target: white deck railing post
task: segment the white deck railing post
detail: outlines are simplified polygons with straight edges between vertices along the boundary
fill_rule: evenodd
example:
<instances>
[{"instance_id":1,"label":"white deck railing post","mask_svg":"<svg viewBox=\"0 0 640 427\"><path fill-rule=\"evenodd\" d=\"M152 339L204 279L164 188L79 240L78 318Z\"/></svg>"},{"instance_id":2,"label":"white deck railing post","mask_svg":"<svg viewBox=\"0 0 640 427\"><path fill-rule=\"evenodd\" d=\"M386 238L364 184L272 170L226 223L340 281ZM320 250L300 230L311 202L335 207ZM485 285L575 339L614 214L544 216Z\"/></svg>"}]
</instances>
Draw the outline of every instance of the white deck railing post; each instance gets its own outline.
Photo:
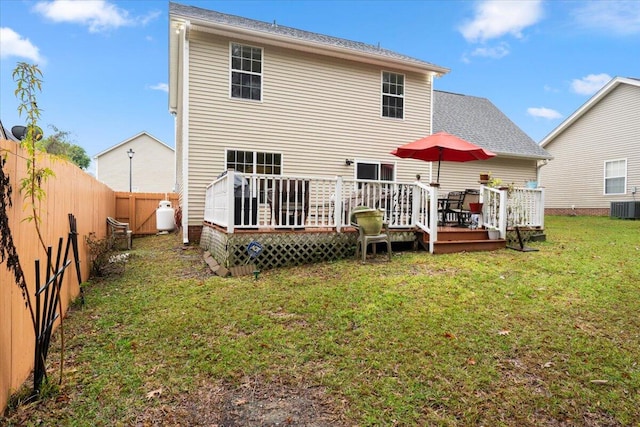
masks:
<instances>
[{"instance_id":1,"label":"white deck railing post","mask_svg":"<svg viewBox=\"0 0 640 427\"><path fill-rule=\"evenodd\" d=\"M343 184L343 180L342 176L337 176L336 178L334 198L334 210L333 214L335 226L337 232L341 232L342 224L342 214L343 210L344 200L342 192Z\"/></svg>"},{"instance_id":2,"label":"white deck railing post","mask_svg":"<svg viewBox=\"0 0 640 427\"><path fill-rule=\"evenodd\" d=\"M502 190L502 188L499 192L499 212L498 219L499 217L498 227L500 234L501 239L506 239L507 219L507 215L508 209L507 203L508 199L507 194L507 190Z\"/></svg>"},{"instance_id":3,"label":"white deck railing post","mask_svg":"<svg viewBox=\"0 0 640 427\"><path fill-rule=\"evenodd\" d=\"M430 186L428 194L429 194L430 205L429 209L430 211L429 219L430 225L429 224L430 231L429 252L434 254L434 245L437 240L438 208L438 198L437 196L438 186Z\"/></svg>"},{"instance_id":4,"label":"white deck railing post","mask_svg":"<svg viewBox=\"0 0 640 427\"><path fill-rule=\"evenodd\" d=\"M234 185L235 181L235 171L232 169L228 169L227 174L227 232L232 234L234 230L235 218L235 189Z\"/></svg>"}]
</instances>

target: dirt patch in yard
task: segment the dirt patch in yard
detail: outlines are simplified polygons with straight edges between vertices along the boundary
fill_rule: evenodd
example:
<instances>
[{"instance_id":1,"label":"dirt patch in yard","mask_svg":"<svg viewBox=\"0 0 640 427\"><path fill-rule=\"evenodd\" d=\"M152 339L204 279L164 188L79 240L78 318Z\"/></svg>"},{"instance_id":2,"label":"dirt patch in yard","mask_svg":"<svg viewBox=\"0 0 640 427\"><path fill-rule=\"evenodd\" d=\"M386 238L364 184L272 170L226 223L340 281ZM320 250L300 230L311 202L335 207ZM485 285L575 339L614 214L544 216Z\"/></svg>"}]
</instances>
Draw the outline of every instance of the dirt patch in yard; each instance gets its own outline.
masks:
<instances>
[{"instance_id":1,"label":"dirt patch in yard","mask_svg":"<svg viewBox=\"0 0 640 427\"><path fill-rule=\"evenodd\" d=\"M346 425L342 416L336 413L324 390L319 387L297 387L272 381L266 381L259 379L247 379L239 386L204 383L194 392L186 394L179 398L172 396L163 404L150 407L137 418L136 426L165 426L169 425L208 426L306 426L310 427L341 426ZM161 394L157 399L164 400Z\"/></svg>"}]
</instances>

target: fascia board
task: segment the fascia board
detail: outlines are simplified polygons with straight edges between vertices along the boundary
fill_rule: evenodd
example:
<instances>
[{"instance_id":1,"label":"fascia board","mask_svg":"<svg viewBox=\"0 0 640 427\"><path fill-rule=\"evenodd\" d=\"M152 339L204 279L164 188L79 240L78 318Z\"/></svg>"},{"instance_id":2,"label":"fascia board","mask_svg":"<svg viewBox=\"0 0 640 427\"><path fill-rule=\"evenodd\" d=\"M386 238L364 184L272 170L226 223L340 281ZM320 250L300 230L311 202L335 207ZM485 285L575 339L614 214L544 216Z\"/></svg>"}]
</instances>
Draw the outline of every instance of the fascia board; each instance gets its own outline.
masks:
<instances>
[{"instance_id":1,"label":"fascia board","mask_svg":"<svg viewBox=\"0 0 640 427\"><path fill-rule=\"evenodd\" d=\"M191 19L191 30L199 31L231 38L238 38L255 43L266 43L277 46L311 53L324 55L362 62L385 67L393 67L400 70L424 73L431 72L441 75L450 72L447 68L376 55L369 54L352 49L344 48L337 46L330 46L310 41L303 41L280 35L226 25Z\"/></svg>"}]
</instances>

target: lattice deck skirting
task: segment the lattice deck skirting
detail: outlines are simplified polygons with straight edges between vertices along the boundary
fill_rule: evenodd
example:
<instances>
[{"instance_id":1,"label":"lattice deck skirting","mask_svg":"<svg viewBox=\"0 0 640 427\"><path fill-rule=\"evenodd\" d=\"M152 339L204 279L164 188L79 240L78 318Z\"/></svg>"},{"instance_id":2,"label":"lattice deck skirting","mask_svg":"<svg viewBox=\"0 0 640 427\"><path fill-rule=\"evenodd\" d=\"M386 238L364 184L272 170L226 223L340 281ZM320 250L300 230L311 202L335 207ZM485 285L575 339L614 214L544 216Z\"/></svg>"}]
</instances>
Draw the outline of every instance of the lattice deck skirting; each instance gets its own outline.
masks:
<instances>
[{"instance_id":1,"label":"lattice deck skirting","mask_svg":"<svg viewBox=\"0 0 640 427\"><path fill-rule=\"evenodd\" d=\"M219 264L228 268L246 264L250 259L246 246L253 241L257 241L264 248L261 254L254 261L260 270L265 270L287 266L301 265L346 258L354 256L357 234L354 230L338 233L333 231L305 232L288 231L248 232L229 234L214 227L204 225L199 245L205 250L209 251ZM413 232L394 233L393 241L413 241L415 237Z\"/></svg>"}]
</instances>

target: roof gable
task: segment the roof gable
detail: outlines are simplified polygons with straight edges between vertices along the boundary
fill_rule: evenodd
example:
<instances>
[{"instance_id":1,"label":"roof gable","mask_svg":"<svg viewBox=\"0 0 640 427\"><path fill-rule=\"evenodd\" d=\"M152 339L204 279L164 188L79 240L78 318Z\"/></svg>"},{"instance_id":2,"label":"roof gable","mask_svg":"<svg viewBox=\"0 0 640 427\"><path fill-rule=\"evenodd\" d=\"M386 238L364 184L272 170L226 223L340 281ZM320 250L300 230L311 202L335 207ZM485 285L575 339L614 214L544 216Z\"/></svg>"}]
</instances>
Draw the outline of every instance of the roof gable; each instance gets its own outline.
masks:
<instances>
[{"instance_id":1,"label":"roof gable","mask_svg":"<svg viewBox=\"0 0 640 427\"><path fill-rule=\"evenodd\" d=\"M433 116L433 133L444 131L450 133L505 157L520 157L538 159L549 159L553 157L537 144L492 103L488 99L460 94L440 91L434 91L433 96L434 109Z\"/></svg>"},{"instance_id":2,"label":"roof gable","mask_svg":"<svg viewBox=\"0 0 640 427\"><path fill-rule=\"evenodd\" d=\"M594 95L576 111L551 132L541 141L540 146L545 147L550 143L559 135L596 105L618 86L623 84L627 84L636 87L640 87L640 79L630 78L615 77Z\"/></svg>"},{"instance_id":3,"label":"roof gable","mask_svg":"<svg viewBox=\"0 0 640 427\"><path fill-rule=\"evenodd\" d=\"M101 152L93 156L94 160L105 154L113 150L145 135L147 136L161 145L171 150L171 151L175 151L174 149L150 134L145 131L143 131L117 144L112 146Z\"/></svg>"},{"instance_id":4,"label":"roof gable","mask_svg":"<svg viewBox=\"0 0 640 427\"><path fill-rule=\"evenodd\" d=\"M278 41L291 48L305 50L311 50L317 53L321 51L325 54L366 62L374 60L406 68L412 68L441 75L447 73L449 69L415 58L373 45L306 31L273 23L269 23L201 8L173 3L169 3L170 18L180 21L187 21L198 30L223 34L230 36L234 33L257 36L266 42L276 43Z\"/></svg>"}]
</instances>

